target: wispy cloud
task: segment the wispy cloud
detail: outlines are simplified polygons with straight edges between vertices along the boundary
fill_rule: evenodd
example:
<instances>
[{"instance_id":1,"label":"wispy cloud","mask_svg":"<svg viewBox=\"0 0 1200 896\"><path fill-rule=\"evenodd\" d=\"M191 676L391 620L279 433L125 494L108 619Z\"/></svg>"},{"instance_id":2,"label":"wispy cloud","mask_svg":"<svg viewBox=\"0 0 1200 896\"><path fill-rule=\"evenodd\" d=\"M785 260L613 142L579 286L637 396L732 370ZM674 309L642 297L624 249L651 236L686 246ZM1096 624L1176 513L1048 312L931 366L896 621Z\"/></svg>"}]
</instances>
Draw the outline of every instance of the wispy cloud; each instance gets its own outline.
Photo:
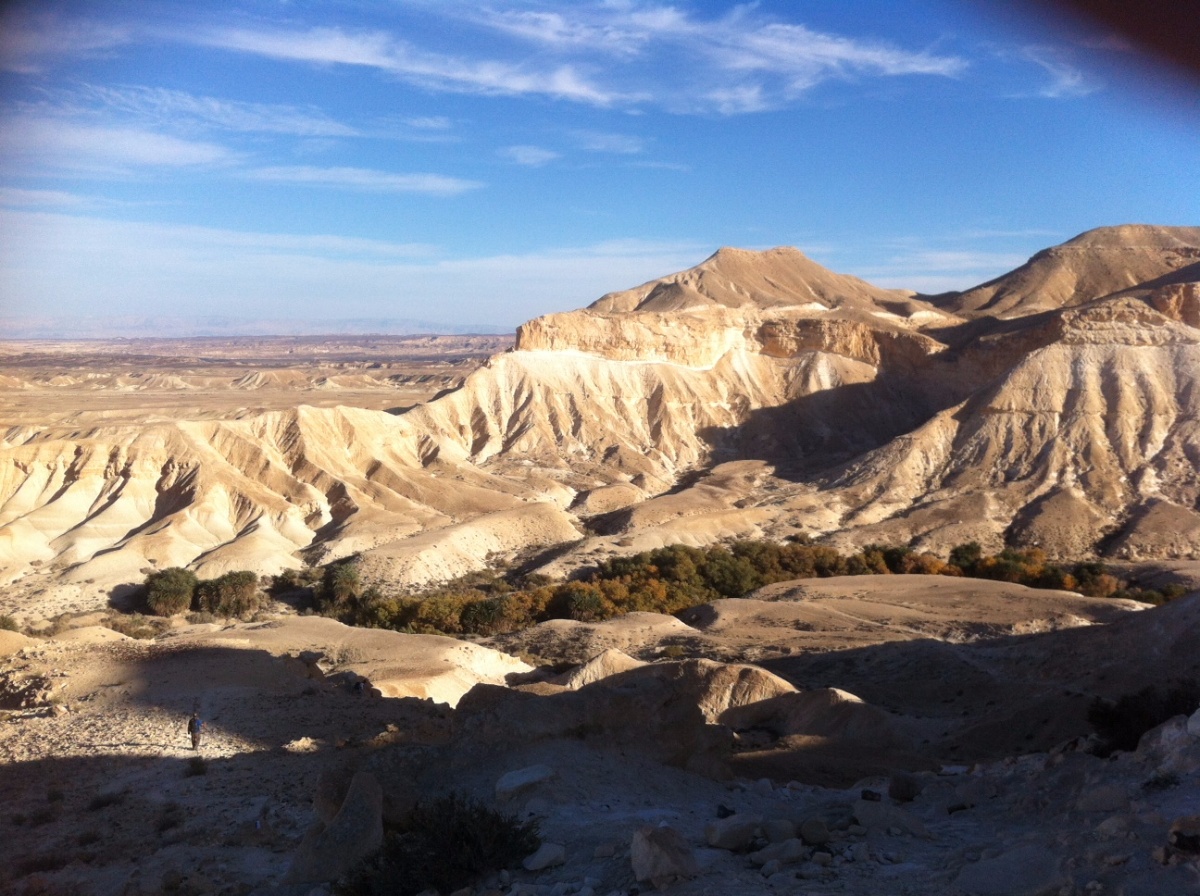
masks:
<instances>
[{"instance_id":1,"label":"wispy cloud","mask_svg":"<svg viewBox=\"0 0 1200 896\"><path fill-rule=\"evenodd\" d=\"M80 208L92 203L88 197L64 191L0 187L0 206L12 208Z\"/></svg>"},{"instance_id":2,"label":"wispy cloud","mask_svg":"<svg viewBox=\"0 0 1200 896\"><path fill-rule=\"evenodd\" d=\"M136 30L130 26L75 18L53 12L33 12L11 3L0 17L0 69L25 74L36 74L57 59L105 55L118 47L133 42Z\"/></svg>"},{"instance_id":3,"label":"wispy cloud","mask_svg":"<svg viewBox=\"0 0 1200 896\"><path fill-rule=\"evenodd\" d=\"M278 183L346 188L372 192L415 193L442 196L455 196L483 187L482 182L426 173L398 173L350 167L270 166L246 170L242 175L249 179Z\"/></svg>"},{"instance_id":4,"label":"wispy cloud","mask_svg":"<svg viewBox=\"0 0 1200 896\"><path fill-rule=\"evenodd\" d=\"M1050 81L1035 92L1038 96L1051 99L1072 98L1085 96L1100 90L1100 84L1078 67L1067 60L1062 51L1051 47L1039 46L1032 46L1022 49L1021 57L1041 68L1050 77Z\"/></svg>"},{"instance_id":5,"label":"wispy cloud","mask_svg":"<svg viewBox=\"0 0 1200 896\"><path fill-rule=\"evenodd\" d=\"M674 6L636 3L577 3L558 10L495 11L455 4L423 6L424 16L440 18L447 27L423 32L415 30L403 39L386 30L243 28L195 30L177 34L176 39L278 59L325 65L370 67L432 89L482 94L535 95L605 107L657 106L679 112L718 112L730 114L781 107L824 81L912 75L958 77L968 66L959 56L899 48L883 41L859 39L817 31L800 24L781 22L745 5L719 18L704 18ZM417 44L423 34L427 42L463 33L484 31L488 39L454 40L454 50L444 51ZM487 45L488 58L479 58L463 48ZM539 51L530 55L529 43Z\"/></svg>"},{"instance_id":6,"label":"wispy cloud","mask_svg":"<svg viewBox=\"0 0 1200 896\"><path fill-rule=\"evenodd\" d=\"M91 124L53 116L19 115L8 118L0 132L0 156L29 169L120 170L143 167L184 168L227 164L236 160L236 155L224 146L207 141L189 140L142 128Z\"/></svg>"},{"instance_id":7,"label":"wispy cloud","mask_svg":"<svg viewBox=\"0 0 1200 896\"><path fill-rule=\"evenodd\" d=\"M532 145L515 145L502 148L499 152L501 156L521 165L531 167L540 167L561 157L558 152Z\"/></svg>"},{"instance_id":8,"label":"wispy cloud","mask_svg":"<svg viewBox=\"0 0 1200 896\"><path fill-rule=\"evenodd\" d=\"M179 127L199 127L241 132L281 134L302 137L349 137L362 136L360 130L328 117L321 109L283 104L265 104L233 101L168 89L139 86L114 87L86 85L67 98L67 102L80 103L109 112Z\"/></svg>"},{"instance_id":9,"label":"wispy cloud","mask_svg":"<svg viewBox=\"0 0 1200 896\"><path fill-rule=\"evenodd\" d=\"M546 69L534 69L520 64L493 60L474 60L454 55L421 50L383 31L350 32L339 28L319 27L300 31L229 29L179 35L179 39L216 47L279 59L331 65L336 64L376 68L435 89L497 95L542 95L601 106L611 105L619 96L593 84L572 65L562 63Z\"/></svg>"}]
</instances>

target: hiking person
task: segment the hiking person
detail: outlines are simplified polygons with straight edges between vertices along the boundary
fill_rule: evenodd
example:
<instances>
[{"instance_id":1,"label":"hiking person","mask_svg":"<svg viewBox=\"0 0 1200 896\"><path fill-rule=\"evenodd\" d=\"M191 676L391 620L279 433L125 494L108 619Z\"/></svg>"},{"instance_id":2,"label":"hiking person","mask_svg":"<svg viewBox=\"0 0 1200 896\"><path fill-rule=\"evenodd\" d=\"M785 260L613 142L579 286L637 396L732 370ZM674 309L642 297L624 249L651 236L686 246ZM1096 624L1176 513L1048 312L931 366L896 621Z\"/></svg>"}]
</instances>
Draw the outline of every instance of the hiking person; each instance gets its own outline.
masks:
<instances>
[{"instance_id":1,"label":"hiking person","mask_svg":"<svg viewBox=\"0 0 1200 896\"><path fill-rule=\"evenodd\" d=\"M204 722L198 717L198 712L194 711L187 725L187 730L191 737L192 746L193 750L199 750L201 744Z\"/></svg>"}]
</instances>

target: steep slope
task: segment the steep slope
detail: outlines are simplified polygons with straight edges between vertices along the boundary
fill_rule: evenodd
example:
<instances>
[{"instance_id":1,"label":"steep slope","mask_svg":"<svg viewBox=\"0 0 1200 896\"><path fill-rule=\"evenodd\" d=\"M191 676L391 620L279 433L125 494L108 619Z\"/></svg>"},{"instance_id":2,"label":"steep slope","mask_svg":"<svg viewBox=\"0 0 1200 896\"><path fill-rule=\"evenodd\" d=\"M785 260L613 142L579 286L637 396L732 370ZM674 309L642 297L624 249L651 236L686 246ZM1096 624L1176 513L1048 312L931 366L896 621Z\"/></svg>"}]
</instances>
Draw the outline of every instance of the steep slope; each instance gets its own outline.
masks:
<instances>
[{"instance_id":1,"label":"steep slope","mask_svg":"<svg viewBox=\"0 0 1200 896\"><path fill-rule=\"evenodd\" d=\"M1016 270L967 291L929 298L940 308L967 317L984 316L1010 318L1077 305L1167 279L1191 266L1193 272L1182 275L1191 281L1200 280L1200 227L1169 227L1142 225L1128 225L1090 230L1058 246L1041 251Z\"/></svg>"},{"instance_id":2,"label":"steep slope","mask_svg":"<svg viewBox=\"0 0 1200 896\"><path fill-rule=\"evenodd\" d=\"M396 586L461 575L493 558L575 541L554 571L566 571L605 555L673 542L808 532L844 545L886 540L941 551L960 542L1035 544L1071 558L1103 550L1127 557L1200 554L1200 337L1193 262L1200 229L1127 227L1093 231L1039 256L1013 274L941 304L976 319L969 321L915 298L825 270L794 250L722 250L695 268L601 299L586 310L540 317L520 327L515 350L494 357L454 391L400 416L354 408L297 408L234 419L11 427L0 450L0 577L23 585L1 600L13 602L66 581L84 606L106 599L112 586L139 581L148 569L187 564L205 576L245 567L264 573L360 552L371 576Z\"/></svg>"},{"instance_id":3,"label":"steep slope","mask_svg":"<svg viewBox=\"0 0 1200 896\"><path fill-rule=\"evenodd\" d=\"M851 466L831 488L845 509L845 541L898 540L941 551L968 535L995 548L1007 541L1043 547L1055 555L1081 556L1098 548L1103 535L1120 532L1122 556L1156 555L1153 533L1136 534L1136 519L1151 506L1175 508L1179 517L1200 521L1200 479L1195 458L1200 457L1200 332L1157 314L1134 300L1117 298L1063 314L1061 339L1026 356L994 385ZM1183 556L1200 551L1200 539L1177 541L1169 553Z\"/></svg>"}]
</instances>

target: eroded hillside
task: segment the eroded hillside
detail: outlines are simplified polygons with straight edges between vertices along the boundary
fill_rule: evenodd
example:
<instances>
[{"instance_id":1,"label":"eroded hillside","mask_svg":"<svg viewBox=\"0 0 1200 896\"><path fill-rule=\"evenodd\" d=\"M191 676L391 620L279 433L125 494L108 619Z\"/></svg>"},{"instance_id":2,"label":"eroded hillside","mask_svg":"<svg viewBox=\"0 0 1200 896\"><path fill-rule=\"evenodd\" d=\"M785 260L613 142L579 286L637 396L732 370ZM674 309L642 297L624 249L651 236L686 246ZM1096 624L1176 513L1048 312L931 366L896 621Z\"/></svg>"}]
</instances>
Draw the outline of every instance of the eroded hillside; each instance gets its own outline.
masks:
<instances>
[{"instance_id":1,"label":"eroded hillside","mask_svg":"<svg viewBox=\"0 0 1200 896\"><path fill-rule=\"evenodd\" d=\"M369 576L401 586L449 578L498 558L563 545L551 570L564 572L603 556L671 543L803 532L842 544L886 541L939 551L972 539L994 550L1007 541L1070 556L1187 557L1200 552L1200 332L1196 306L1200 229L1137 226L1096 230L1040 254L1011 274L961 294L924 298L824 270L795 250L723 250L693 269L607 296L584 310L539 318L520 328L515 351L497 355L454 390L400 415L358 407L296 407L227 419L57 420L8 428L0 460L0 567L11 588L6 609L49 612L49 585L79 609L105 601L111 587L140 580L148 569L186 564L207 575L241 567L267 572L359 552Z\"/></svg>"}]
</instances>

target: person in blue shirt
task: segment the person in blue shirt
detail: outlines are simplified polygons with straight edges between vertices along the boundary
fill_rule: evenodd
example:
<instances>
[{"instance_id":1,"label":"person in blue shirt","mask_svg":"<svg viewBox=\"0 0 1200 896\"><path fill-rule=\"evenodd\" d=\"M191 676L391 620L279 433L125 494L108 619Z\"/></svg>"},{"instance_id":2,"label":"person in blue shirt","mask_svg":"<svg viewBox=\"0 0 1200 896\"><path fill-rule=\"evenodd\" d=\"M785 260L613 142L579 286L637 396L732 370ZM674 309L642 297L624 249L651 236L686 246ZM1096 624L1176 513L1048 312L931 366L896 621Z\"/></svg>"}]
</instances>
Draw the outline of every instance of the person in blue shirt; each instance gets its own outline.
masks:
<instances>
[{"instance_id":1,"label":"person in blue shirt","mask_svg":"<svg viewBox=\"0 0 1200 896\"><path fill-rule=\"evenodd\" d=\"M197 712L194 711L188 723L187 730L191 737L192 745L193 750L199 750L202 740L202 735L204 723L199 717Z\"/></svg>"}]
</instances>

